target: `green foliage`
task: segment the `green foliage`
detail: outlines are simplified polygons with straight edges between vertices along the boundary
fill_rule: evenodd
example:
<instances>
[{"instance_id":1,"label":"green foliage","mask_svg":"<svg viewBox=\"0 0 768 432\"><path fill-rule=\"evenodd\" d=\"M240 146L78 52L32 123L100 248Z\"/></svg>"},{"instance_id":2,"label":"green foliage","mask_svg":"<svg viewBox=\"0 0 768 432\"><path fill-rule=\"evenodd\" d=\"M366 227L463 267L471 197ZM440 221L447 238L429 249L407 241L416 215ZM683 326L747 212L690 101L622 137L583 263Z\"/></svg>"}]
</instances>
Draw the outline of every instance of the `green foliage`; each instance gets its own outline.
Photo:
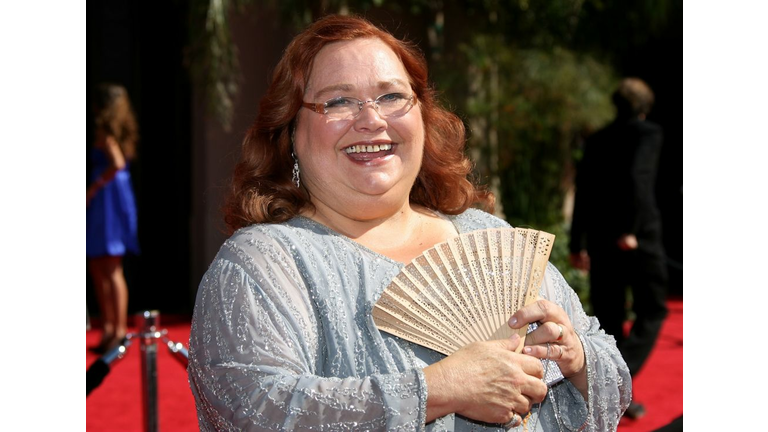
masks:
<instances>
[{"instance_id":1,"label":"green foliage","mask_svg":"<svg viewBox=\"0 0 768 432\"><path fill-rule=\"evenodd\" d=\"M555 49L550 52L538 50L521 50L516 53L515 62L504 66L509 70L509 81L503 89L505 103L500 107L505 119L498 125L501 138L498 167L502 188L502 201L507 218L513 221L521 220L542 225L550 225L561 221L565 192L568 185L572 149L583 131L594 128L609 121L613 114L609 96L615 81L613 70L589 57L578 55L564 49Z\"/></svg>"},{"instance_id":2,"label":"green foliage","mask_svg":"<svg viewBox=\"0 0 768 432\"><path fill-rule=\"evenodd\" d=\"M488 159L483 177L498 177L500 181L500 199L506 218L513 224L533 224L539 226L549 226L562 222L565 191L569 184L572 160L572 151L584 130L593 129L609 121L613 115L610 94L617 80L612 68L587 55L579 54L561 47L549 49L521 49L503 42L500 38L482 34L474 37L470 44L463 44L461 48L472 73L466 74L468 87L474 89L466 99L466 113L472 134L470 146L482 149L477 153ZM488 150L488 142L492 135L497 142L494 149Z\"/></svg>"},{"instance_id":3,"label":"green foliage","mask_svg":"<svg viewBox=\"0 0 768 432\"><path fill-rule=\"evenodd\" d=\"M239 89L239 65L237 59L237 48L232 40L229 24L229 14L233 7L242 8L244 1L230 0L211 1L207 0L196 0L190 4L190 49L187 54L192 78L196 85L204 91L206 108L219 122L226 131L231 125L234 106L234 99Z\"/></svg>"},{"instance_id":4,"label":"green foliage","mask_svg":"<svg viewBox=\"0 0 768 432\"><path fill-rule=\"evenodd\" d=\"M592 314L591 305L589 299L589 281L588 274L572 267L569 261L569 253L568 242L569 240L567 224L562 223L543 228L537 228L555 235L556 237L552 252L550 256L550 261L561 273L565 279L578 295L585 310L588 314Z\"/></svg>"}]
</instances>

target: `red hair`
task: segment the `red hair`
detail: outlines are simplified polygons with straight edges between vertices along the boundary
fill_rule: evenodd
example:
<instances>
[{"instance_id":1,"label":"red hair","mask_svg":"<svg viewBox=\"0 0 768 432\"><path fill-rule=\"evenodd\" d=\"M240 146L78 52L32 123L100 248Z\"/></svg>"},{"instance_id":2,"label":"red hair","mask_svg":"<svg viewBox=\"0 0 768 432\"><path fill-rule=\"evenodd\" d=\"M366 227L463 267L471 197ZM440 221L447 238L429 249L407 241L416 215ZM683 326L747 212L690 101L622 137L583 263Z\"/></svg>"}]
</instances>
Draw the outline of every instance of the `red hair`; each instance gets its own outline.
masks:
<instances>
[{"instance_id":1,"label":"red hair","mask_svg":"<svg viewBox=\"0 0 768 432\"><path fill-rule=\"evenodd\" d=\"M362 38L377 38L390 47L403 63L421 108L425 130L424 152L421 169L410 193L410 201L447 214L458 214L477 203L490 210L493 206L493 195L468 180L473 164L464 154L466 139L464 125L457 116L438 106L435 91L429 86L426 61L420 51L412 44L404 42L360 17L331 15L317 21L293 39L286 49L273 74L273 80L259 106L259 114L247 133L242 146L241 159L235 167L230 190L224 205L224 219L231 231L255 223L276 223L283 222L313 207L304 188L297 188L291 181L293 164L291 135L310 75L314 58L323 47L331 43Z\"/></svg>"}]
</instances>

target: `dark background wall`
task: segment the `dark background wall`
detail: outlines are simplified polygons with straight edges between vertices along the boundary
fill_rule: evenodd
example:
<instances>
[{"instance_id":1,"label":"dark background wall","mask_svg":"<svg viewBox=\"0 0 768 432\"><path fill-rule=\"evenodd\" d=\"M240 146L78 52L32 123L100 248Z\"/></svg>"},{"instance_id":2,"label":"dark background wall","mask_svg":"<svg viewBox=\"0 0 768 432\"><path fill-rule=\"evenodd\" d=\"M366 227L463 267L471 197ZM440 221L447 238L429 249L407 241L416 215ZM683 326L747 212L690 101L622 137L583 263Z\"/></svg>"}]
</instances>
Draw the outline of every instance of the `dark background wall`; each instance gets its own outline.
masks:
<instances>
[{"instance_id":1,"label":"dark background wall","mask_svg":"<svg viewBox=\"0 0 768 432\"><path fill-rule=\"evenodd\" d=\"M651 38L644 44L623 53L619 67L624 76L638 76L645 80L654 91L656 98L655 106L647 118L660 124L664 131L664 144L660 159L657 183L657 198L663 221L664 243L668 258L669 290L671 294L682 295L683 291L683 199L682 195L683 179L683 103L682 80L678 67L682 67L683 52L682 43L683 38L682 7L677 15L670 18L674 25L667 25L664 31Z\"/></svg>"},{"instance_id":2,"label":"dark background wall","mask_svg":"<svg viewBox=\"0 0 768 432\"><path fill-rule=\"evenodd\" d=\"M190 106L191 88L183 57L187 31L186 2L163 1L159 2L139 2L123 0L109 0L87 3L87 92L88 152L93 142L92 115L90 105L95 84L104 80L125 85L132 100L139 124L141 137L137 159L130 166L137 200L141 256L127 256L124 263L129 289L129 313L145 309L158 309L170 312L185 312L189 310L190 198L191 157L190 138ZM88 309L98 314L91 282L88 277Z\"/></svg>"},{"instance_id":3,"label":"dark background wall","mask_svg":"<svg viewBox=\"0 0 768 432\"><path fill-rule=\"evenodd\" d=\"M132 99L140 127L139 157L130 167L137 199L141 255L125 257L125 273L129 288L129 315L148 309L157 309L163 314L191 314L198 283L221 244L227 237L219 209L231 170L237 158L242 137L256 115L259 101L269 83L271 71L294 33L282 25L278 16L266 8L254 7L232 15L230 24L241 70L240 89L234 101L233 124L226 131L205 108L203 91L194 85L188 66L191 54L190 7L186 1L141 2L118 0L88 3L87 85L89 100L95 84L102 81L112 81L125 85ZM98 310L91 279L87 277L87 301L89 313L97 317ZM93 142L92 114L87 106L88 152Z\"/></svg>"}]
</instances>

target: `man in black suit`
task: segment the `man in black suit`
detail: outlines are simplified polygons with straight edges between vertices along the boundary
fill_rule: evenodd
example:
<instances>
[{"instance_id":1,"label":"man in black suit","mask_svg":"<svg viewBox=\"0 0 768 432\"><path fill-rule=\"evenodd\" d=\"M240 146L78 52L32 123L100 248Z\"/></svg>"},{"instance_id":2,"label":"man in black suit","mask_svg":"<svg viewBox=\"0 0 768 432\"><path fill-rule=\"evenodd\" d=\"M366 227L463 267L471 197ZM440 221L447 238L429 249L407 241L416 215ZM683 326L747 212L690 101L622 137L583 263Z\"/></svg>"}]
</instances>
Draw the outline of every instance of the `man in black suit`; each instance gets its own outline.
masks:
<instances>
[{"instance_id":1,"label":"man in black suit","mask_svg":"<svg viewBox=\"0 0 768 432\"><path fill-rule=\"evenodd\" d=\"M667 273L661 231L661 219L655 197L655 182L663 135L659 125L646 120L654 101L653 93L646 83L636 78L625 78L612 97L617 110L616 119L608 126L589 137L586 141L583 158L577 169L575 198L569 245L572 266L590 271L590 300L595 314L605 331L615 337L619 348L633 376L637 373L650 354L666 315L666 293ZM627 336L623 333L623 325L627 317L627 287L631 288L634 322ZM639 419L645 412L643 405L633 402L624 415Z\"/></svg>"}]
</instances>

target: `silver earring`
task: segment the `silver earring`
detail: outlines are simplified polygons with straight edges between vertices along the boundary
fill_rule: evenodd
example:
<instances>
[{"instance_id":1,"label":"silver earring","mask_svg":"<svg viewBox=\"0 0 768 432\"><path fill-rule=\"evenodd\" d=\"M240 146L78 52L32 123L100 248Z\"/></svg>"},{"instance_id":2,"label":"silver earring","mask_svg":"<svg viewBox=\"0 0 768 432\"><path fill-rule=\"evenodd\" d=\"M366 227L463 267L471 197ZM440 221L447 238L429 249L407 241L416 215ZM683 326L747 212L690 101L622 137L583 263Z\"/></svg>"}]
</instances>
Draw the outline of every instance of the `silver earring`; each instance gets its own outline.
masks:
<instances>
[{"instance_id":1,"label":"silver earring","mask_svg":"<svg viewBox=\"0 0 768 432\"><path fill-rule=\"evenodd\" d=\"M294 154L292 152L292 156L294 160L294 163L292 171L292 180L293 182L296 186L298 189L300 186L300 170L297 159L296 158Z\"/></svg>"}]
</instances>

